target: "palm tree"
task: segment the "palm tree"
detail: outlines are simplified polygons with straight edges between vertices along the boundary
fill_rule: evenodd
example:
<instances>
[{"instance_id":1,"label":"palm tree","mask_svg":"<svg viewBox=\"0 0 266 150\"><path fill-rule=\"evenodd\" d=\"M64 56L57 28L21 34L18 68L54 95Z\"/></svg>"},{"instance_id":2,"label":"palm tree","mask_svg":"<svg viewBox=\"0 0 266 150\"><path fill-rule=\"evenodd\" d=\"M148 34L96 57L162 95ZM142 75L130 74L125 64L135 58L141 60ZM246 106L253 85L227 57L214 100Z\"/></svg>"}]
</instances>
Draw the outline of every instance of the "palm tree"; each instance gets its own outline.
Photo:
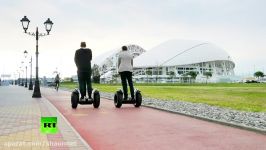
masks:
<instances>
[{"instance_id":1,"label":"palm tree","mask_svg":"<svg viewBox=\"0 0 266 150\"><path fill-rule=\"evenodd\" d=\"M207 85L207 80L210 78L208 77L212 77L212 73L210 72L204 72L203 75L206 76L206 83Z\"/></svg>"}]
</instances>

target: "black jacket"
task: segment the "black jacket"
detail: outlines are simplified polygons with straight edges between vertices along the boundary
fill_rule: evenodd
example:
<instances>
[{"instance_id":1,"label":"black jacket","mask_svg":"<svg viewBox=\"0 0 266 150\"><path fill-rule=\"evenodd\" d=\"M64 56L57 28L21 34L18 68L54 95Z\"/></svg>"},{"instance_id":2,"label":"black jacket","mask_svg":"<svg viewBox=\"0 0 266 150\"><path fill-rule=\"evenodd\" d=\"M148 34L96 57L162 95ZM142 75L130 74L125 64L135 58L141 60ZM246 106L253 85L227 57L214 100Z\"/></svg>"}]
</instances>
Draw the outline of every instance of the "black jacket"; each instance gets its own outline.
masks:
<instances>
[{"instance_id":1,"label":"black jacket","mask_svg":"<svg viewBox=\"0 0 266 150\"><path fill-rule=\"evenodd\" d=\"M81 49L76 50L74 60L78 70L78 72L91 72L91 66L92 54L91 49L83 48L79 48Z\"/></svg>"}]
</instances>

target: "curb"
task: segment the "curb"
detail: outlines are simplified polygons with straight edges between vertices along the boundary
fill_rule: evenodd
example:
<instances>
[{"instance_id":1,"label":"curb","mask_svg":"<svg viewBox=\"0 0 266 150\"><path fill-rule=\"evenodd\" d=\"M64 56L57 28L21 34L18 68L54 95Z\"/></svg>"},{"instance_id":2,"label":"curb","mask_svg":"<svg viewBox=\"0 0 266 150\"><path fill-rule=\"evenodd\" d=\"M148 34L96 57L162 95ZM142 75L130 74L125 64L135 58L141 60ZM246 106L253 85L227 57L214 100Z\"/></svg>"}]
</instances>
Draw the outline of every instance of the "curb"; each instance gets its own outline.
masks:
<instances>
[{"instance_id":1,"label":"curb","mask_svg":"<svg viewBox=\"0 0 266 150\"><path fill-rule=\"evenodd\" d=\"M70 128L76 135L83 144L85 145L86 149L90 150L91 149L92 149L90 146L80 135L72 126L68 121L61 113L60 111L59 113L59 111L48 99L44 97L45 100L47 104L51 106L56 112L57 113L61 116L60 117L64 118L63 119Z\"/></svg>"},{"instance_id":2,"label":"curb","mask_svg":"<svg viewBox=\"0 0 266 150\"><path fill-rule=\"evenodd\" d=\"M180 112L168 110L166 109L155 107L153 106L143 105L141 106L145 107L158 110L161 111L177 114L193 118L202 120L215 123L222 125L226 125L227 126L250 131L264 135L266 135L266 130L261 129L257 128L253 128L248 126L236 124L234 123L221 121L219 120L207 118L199 116L192 115ZM100 97L110 100L112 100L111 98L103 96ZM71 90L69 89L63 88L65 89L60 89L62 90L71 92ZM102 93L104 93L103 91Z\"/></svg>"},{"instance_id":3,"label":"curb","mask_svg":"<svg viewBox=\"0 0 266 150\"><path fill-rule=\"evenodd\" d=\"M230 127L239 128L237 129L242 129L255 132L261 134L266 135L266 130L264 130L256 128L249 127L244 125L240 125L233 123L226 122L214 119L207 118L203 117L197 116L192 115L183 113L181 112L177 112L164 109L150 106L144 105L143 106L145 107L155 109L160 111L164 111L167 112L181 115L193 118L202 120L215 123L228 126Z\"/></svg>"},{"instance_id":4,"label":"curb","mask_svg":"<svg viewBox=\"0 0 266 150\"><path fill-rule=\"evenodd\" d=\"M238 128L238 129L242 129L254 132L261 134L266 135L266 130L264 130L256 128L249 127L244 125L240 125L233 123L226 122L214 119L207 118L199 116L196 116L180 112L173 111L165 109L152 106L144 105L141 106L145 107L158 110L161 111L167 112L175 114L177 114L193 118L198 119L205 121L212 122L217 124L224 125L231 127ZM102 97L109 100L113 100L112 99L104 96L100 96Z\"/></svg>"}]
</instances>

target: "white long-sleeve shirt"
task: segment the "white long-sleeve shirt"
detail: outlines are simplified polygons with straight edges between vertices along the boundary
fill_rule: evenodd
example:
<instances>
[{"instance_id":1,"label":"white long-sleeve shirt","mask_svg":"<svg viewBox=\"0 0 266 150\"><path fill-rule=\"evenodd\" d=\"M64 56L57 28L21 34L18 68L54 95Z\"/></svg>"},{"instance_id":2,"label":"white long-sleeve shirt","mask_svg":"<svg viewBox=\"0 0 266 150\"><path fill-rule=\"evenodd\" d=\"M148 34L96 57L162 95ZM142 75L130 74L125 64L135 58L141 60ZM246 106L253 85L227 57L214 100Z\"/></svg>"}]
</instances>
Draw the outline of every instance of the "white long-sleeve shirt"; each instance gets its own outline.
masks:
<instances>
[{"instance_id":1,"label":"white long-sleeve shirt","mask_svg":"<svg viewBox=\"0 0 266 150\"><path fill-rule=\"evenodd\" d=\"M133 56L127 51L122 51L119 53L118 60L118 72L122 72L126 71L133 72Z\"/></svg>"}]
</instances>

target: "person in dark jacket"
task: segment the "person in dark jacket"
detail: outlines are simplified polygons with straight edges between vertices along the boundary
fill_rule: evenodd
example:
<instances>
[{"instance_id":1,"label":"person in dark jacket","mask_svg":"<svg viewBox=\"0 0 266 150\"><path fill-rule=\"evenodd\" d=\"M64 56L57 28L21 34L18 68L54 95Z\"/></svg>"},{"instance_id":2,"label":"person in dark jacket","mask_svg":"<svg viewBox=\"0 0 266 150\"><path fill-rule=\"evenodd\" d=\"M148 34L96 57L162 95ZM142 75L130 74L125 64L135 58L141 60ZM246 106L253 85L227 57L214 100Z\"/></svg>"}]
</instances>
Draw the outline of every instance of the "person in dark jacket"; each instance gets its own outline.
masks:
<instances>
[{"instance_id":1,"label":"person in dark jacket","mask_svg":"<svg viewBox=\"0 0 266 150\"><path fill-rule=\"evenodd\" d=\"M133 65L133 56L127 51L127 47L123 45L122 50L119 54L118 59L118 71L121 77L122 84L124 95L124 100L127 100L128 98L127 82L128 82L130 89L131 98L133 101L134 97L134 88L132 79Z\"/></svg>"},{"instance_id":2,"label":"person in dark jacket","mask_svg":"<svg viewBox=\"0 0 266 150\"><path fill-rule=\"evenodd\" d=\"M58 73L55 78L55 88L58 92L60 82L60 78Z\"/></svg>"},{"instance_id":3,"label":"person in dark jacket","mask_svg":"<svg viewBox=\"0 0 266 150\"><path fill-rule=\"evenodd\" d=\"M91 67L92 53L91 49L86 48L86 44L85 42L81 42L81 48L77 50L76 49L74 60L77 67L77 71L79 86L80 91L81 95L81 99L85 99L84 98L86 95L86 89L87 87L88 95L89 99L91 99L92 88L91 81Z\"/></svg>"}]
</instances>

